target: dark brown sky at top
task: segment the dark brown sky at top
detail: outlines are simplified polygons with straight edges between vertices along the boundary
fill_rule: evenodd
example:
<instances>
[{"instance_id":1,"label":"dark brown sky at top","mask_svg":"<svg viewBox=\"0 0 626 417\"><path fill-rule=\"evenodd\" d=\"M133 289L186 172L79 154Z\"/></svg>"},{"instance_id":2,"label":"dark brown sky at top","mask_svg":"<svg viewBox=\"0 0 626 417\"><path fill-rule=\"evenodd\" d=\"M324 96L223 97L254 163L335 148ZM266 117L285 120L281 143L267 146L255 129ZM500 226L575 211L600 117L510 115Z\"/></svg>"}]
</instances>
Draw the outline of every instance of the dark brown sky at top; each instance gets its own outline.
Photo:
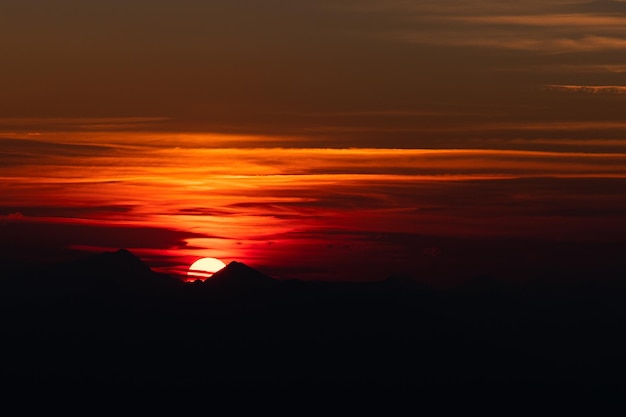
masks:
<instances>
[{"instance_id":1,"label":"dark brown sky at top","mask_svg":"<svg viewBox=\"0 0 626 417\"><path fill-rule=\"evenodd\" d=\"M567 121L600 123L622 121L626 94L626 3L619 1L527 1L523 2L467 1L276 1L106 1L9 1L0 4L0 53L2 57L0 117L165 117L170 119L151 128L158 130L188 130L282 134L311 137L322 145L425 147L456 146L459 138L623 138L624 128L608 129L570 126L566 129L550 129L550 124ZM547 130L519 131L528 123L547 124ZM612 89L584 89L590 86L612 86Z\"/></svg>"}]
</instances>

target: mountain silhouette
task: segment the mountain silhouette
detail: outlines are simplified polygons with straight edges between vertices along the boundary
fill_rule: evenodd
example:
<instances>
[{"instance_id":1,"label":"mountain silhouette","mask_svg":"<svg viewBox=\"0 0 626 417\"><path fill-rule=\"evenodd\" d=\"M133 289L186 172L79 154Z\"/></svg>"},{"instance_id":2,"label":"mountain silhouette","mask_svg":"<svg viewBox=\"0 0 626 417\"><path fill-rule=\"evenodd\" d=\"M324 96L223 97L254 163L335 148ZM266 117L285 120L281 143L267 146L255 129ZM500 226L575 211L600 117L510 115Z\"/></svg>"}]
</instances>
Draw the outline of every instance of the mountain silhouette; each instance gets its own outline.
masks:
<instances>
[{"instance_id":1,"label":"mountain silhouette","mask_svg":"<svg viewBox=\"0 0 626 417\"><path fill-rule=\"evenodd\" d=\"M626 343L626 290L594 281L594 285L537 285L523 287L480 276L458 288L433 288L397 274L376 282L355 283L315 282L276 279L236 260L204 282L185 283L173 277L155 272L129 250L121 249L58 265L2 282L19 283L19 291L7 292L8 285L0 289L0 327L3 331L4 366L0 368L0 380L36 392L67 393L82 389L108 393L112 387L134 394L141 388L153 398L154 393L180 389L186 395L200 387L207 393L224 386L244 396L238 388L293 387L304 392L324 386L341 393L347 387L370 388L377 393L386 388L405 387L412 393L407 397L417 406L432 393L441 393L447 402L452 395L486 393L495 398L508 393L528 393L535 390L574 397L581 392L623 393Z\"/></svg>"},{"instance_id":2,"label":"mountain silhouette","mask_svg":"<svg viewBox=\"0 0 626 417\"><path fill-rule=\"evenodd\" d=\"M150 267L139 258L127 250L122 248L114 252L107 252L94 256L90 261L100 268L98 272L103 273L108 273L112 272L117 273L121 273L125 275L131 275L146 276L152 274L153 272Z\"/></svg>"},{"instance_id":3,"label":"mountain silhouette","mask_svg":"<svg viewBox=\"0 0 626 417\"><path fill-rule=\"evenodd\" d=\"M275 286L280 282L266 275L241 262L233 261L204 282L204 287L226 289L248 290L266 288Z\"/></svg>"},{"instance_id":4,"label":"mountain silhouette","mask_svg":"<svg viewBox=\"0 0 626 417\"><path fill-rule=\"evenodd\" d=\"M83 259L68 261L40 269L36 269L3 280L4 292L15 294L22 296L53 297L73 295L77 296L89 294L118 292L122 291L143 292L161 291L181 286L182 282L168 275L155 272L139 258L124 248L113 252L105 252L93 255Z\"/></svg>"},{"instance_id":5,"label":"mountain silhouette","mask_svg":"<svg viewBox=\"0 0 626 417\"><path fill-rule=\"evenodd\" d=\"M87 280L91 279L97 282L101 285L107 285L123 289L139 291L144 291L170 289L182 285L180 281L169 275L155 272L139 258L127 250L122 248L114 252L106 252L94 256L72 266L77 274Z\"/></svg>"}]
</instances>

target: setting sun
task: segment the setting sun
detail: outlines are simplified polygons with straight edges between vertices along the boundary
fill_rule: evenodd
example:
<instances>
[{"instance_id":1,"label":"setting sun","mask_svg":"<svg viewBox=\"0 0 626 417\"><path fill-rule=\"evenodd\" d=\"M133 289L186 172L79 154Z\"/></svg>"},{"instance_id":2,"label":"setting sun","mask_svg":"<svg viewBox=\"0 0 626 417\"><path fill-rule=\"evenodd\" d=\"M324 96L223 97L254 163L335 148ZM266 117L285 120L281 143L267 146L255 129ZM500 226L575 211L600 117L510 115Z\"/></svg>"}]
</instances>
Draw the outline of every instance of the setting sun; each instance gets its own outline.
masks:
<instances>
[{"instance_id":1,"label":"setting sun","mask_svg":"<svg viewBox=\"0 0 626 417\"><path fill-rule=\"evenodd\" d=\"M225 263L218 259L214 258L201 258L193 263L190 267L187 274L189 278L195 279L199 279L204 280L211 277L215 273L222 269L226 266Z\"/></svg>"}]
</instances>

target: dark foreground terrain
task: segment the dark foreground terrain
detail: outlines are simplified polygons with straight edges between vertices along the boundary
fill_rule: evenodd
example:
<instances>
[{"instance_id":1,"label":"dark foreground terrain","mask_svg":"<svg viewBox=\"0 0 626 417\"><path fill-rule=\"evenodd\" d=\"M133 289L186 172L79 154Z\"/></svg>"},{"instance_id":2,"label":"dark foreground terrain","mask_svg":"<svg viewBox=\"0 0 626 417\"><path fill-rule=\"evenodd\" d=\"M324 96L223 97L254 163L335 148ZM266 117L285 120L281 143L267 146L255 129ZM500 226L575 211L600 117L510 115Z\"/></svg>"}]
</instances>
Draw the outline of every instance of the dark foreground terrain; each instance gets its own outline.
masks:
<instances>
[{"instance_id":1,"label":"dark foreground terrain","mask_svg":"<svg viewBox=\"0 0 626 417\"><path fill-rule=\"evenodd\" d=\"M426 404L463 409L477 404L505 403L504 416L527 407L542 407L548 399L558 411L587 399L595 408L621 401L626 387L626 288L617 280L590 280L566 284L534 283L507 285L481 277L454 290L436 290L394 277L376 283L332 284L276 281L240 263L233 263L205 283L183 284L167 276L154 273L130 252L120 250L38 272L15 274L2 280L2 391L5 396L29 395L32 400L21 403L26 411L45 395L74 402L95 396L108 405L125 396L146 396L152 405L165 398L192 398L205 400L209 408L225 393L236 396L236 403L247 403L253 393L280 403L303 393L311 404L300 402L300 407L323 404L327 398L352 398L353 405L366 405L379 399L388 408L398 404L420 411Z\"/></svg>"}]
</instances>

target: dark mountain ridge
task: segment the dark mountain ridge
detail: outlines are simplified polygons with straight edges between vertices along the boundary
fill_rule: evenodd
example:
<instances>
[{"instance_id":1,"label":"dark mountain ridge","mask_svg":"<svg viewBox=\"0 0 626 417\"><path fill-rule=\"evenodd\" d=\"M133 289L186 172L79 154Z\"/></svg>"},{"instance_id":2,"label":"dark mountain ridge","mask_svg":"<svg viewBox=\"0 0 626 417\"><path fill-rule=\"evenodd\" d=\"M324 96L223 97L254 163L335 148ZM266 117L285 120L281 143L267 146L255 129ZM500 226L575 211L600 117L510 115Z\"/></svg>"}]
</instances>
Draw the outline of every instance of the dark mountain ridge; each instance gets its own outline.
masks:
<instances>
[{"instance_id":1,"label":"dark mountain ridge","mask_svg":"<svg viewBox=\"0 0 626 417\"><path fill-rule=\"evenodd\" d=\"M74 295L78 296L101 292L122 291L147 292L169 290L182 286L180 281L166 274L156 273L139 258L126 249L120 249L114 252L106 252L92 255L82 259L64 262L49 266L27 269L15 272L9 276L3 277L2 282L3 294L10 295L49 297Z\"/></svg>"},{"instance_id":2,"label":"dark mountain ridge","mask_svg":"<svg viewBox=\"0 0 626 417\"><path fill-rule=\"evenodd\" d=\"M222 289L241 290L245 291L250 290L273 287L280 282L240 262L233 261L224 268L216 273L211 277L203 282L203 285L208 288Z\"/></svg>"},{"instance_id":3,"label":"dark mountain ridge","mask_svg":"<svg viewBox=\"0 0 626 417\"><path fill-rule=\"evenodd\" d=\"M304 390L324 386L412 387L413 392L460 392L501 389L513 391L606 392L623 387L626 316L625 293L618 284L593 283L560 286L549 284L509 285L485 277L455 289L435 289L398 277L364 283L324 283L276 280L240 262L233 262L206 282L186 283L153 271L132 253L120 249L59 266L27 278L27 284L15 284L23 276L3 280L1 321L7 358L12 358L1 371L2 380L29 386L55 386L72 389L88 384L107 390L114 386L130 390L160 387L209 390L219 386L296 386Z\"/></svg>"}]
</instances>

